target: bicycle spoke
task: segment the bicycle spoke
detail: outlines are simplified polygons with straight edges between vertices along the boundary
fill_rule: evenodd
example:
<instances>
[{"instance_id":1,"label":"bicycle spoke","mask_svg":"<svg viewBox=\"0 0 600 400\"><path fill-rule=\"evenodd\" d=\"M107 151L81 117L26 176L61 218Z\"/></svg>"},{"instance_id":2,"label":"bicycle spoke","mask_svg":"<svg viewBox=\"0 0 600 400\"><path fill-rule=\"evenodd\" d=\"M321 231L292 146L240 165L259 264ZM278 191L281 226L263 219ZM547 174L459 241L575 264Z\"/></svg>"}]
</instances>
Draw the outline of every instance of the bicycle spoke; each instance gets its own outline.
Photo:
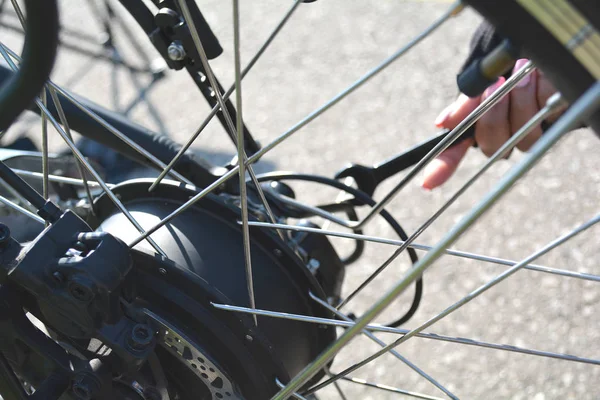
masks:
<instances>
[{"instance_id":1,"label":"bicycle spoke","mask_svg":"<svg viewBox=\"0 0 600 400\"><path fill-rule=\"evenodd\" d=\"M372 383L365 380L353 377L343 377L339 379L365 386L382 390L393 393L405 395L421 399L432 400L441 400L440 398L427 395L410 391L407 391L402 389L380 384Z\"/></svg>"},{"instance_id":2,"label":"bicycle spoke","mask_svg":"<svg viewBox=\"0 0 600 400\"><path fill-rule=\"evenodd\" d=\"M160 170L166 166L166 164L159 160L159 159L129 138L102 118L84 105L72 95L50 80L48 80L47 84L63 96L74 105L125 143L140 154L156 165L156 168ZM170 171L169 174L174 178L182 182L193 185L191 181L184 177L176 171ZM0 42L0 47L16 60L20 62L21 58L4 44Z\"/></svg>"},{"instance_id":3,"label":"bicycle spoke","mask_svg":"<svg viewBox=\"0 0 600 400\"><path fill-rule=\"evenodd\" d=\"M334 387L336 390L338 394L342 400L348 400L341 388L338 382L336 382L338 381L334 382Z\"/></svg>"},{"instance_id":4,"label":"bicycle spoke","mask_svg":"<svg viewBox=\"0 0 600 400\"><path fill-rule=\"evenodd\" d=\"M76 186L83 186L87 185L89 187L102 187L98 182L86 180L85 182L81 179L71 178L57 175L49 174L48 177L49 181L53 182L64 183ZM18 175L38 179L43 179L43 174L31 171L29 171L18 169L12 168L10 169ZM104 183L111 189L116 185L108 183Z\"/></svg>"},{"instance_id":5,"label":"bicycle spoke","mask_svg":"<svg viewBox=\"0 0 600 400\"><path fill-rule=\"evenodd\" d=\"M11 0L11 3L16 14L18 18L22 28L24 29L25 25L25 18L19 5L17 1L15 0Z\"/></svg>"},{"instance_id":6,"label":"bicycle spoke","mask_svg":"<svg viewBox=\"0 0 600 400\"><path fill-rule=\"evenodd\" d=\"M16 211L17 211L21 213L38 222L45 225L45 220L28 210L11 201L0 195L0 202Z\"/></svg>"},{"instance_id":7,"label":"bicycle spoke","mask_svg":"<svg viewBox=\"0 0 600 400\"><path fill-rule=\"evenodd\" d=\"M280 224L272 224L261 222L250 221L249 226L287 230L312 233L355 240L360 240L383 244L402 246L407 242L400 240L388 239L380 237L334 231L328 231L321 228L314 228L301 226ZM600 275L596 275L571 271L532 264L529 264L523 267L525 269L552 274L584 280L600 282ZM457 250L449 249L445 249L444 254L462 258L470 259L495 264L510 266L517 265L516 261L483 255ZM429 251L434 248L431 246L413 243L407 247L422 251Z\"/></svg>"},{"instance_id":8,"label":"bicycle spoke","mask_svg":"<svg viewBox=\"0 0 600 400\"><path fill-rule=\"evenodd\" d=\"M490 157L481 169L480 169L440 208L407 239L379 268L364 281L349 295L345 299L341 301L337 308L340 309L359 293L382 272L417 238L435 221L479 179L488 169L498 161L504 159L520 141L524 139L531 131L537 127L548 117L565 104L560 95L557 93L547 100L547 104L524 125Z\"/></svg>"},{"instance_id":9,"label":"bicycle spoke","mask_svg":"<svg viewBox=\"0 0 600 400\"><path fill-rule=\"evenodd\" d=\"M242 226L244 253L244 261L248 294L251 307L255 308L255 300L251 259L250 240L250 236L248 224L248 218L247 189L245 177L245 167L244 162L246 158L244 148L243 116L242 111L242 92L240 76L240 38L239 15L239 5L238 0L233 0L234 50L234 56L236 96L236 106L237 152L239 164L239 177L240 205L242 221ZM256 316L253 315L254 325L258 325ZM218 91L218 86L214 83L213 90ZM223 112L227 112L221 101Z\"/></svg>"},{"instance_id":10,"label":"bicycle spoke","mask_svg":"<svg viewBox=\"0 0 600 400\"><path fill-rule=\"evenodd\" d=\"M425 372L410 361L401 355L395 350L391 350L390 353L424 378L452 399L457 400L458 398L452 393L437 381ZM316 302L346 322L353 322L352 319L316 296L314 294L310 293L311 298ZM378 338L371 332L364 330L361 332L370 339L382 347L386 347L386 343Z\"/></svg>"},{"instance_id":11,"label":"bicycle spoke","mask_svg":"<svg viewBox=\"0 0 600 400\"><path fill-rule=\"evenodd\" d=\"M53 102L55 106L60 120L64 130L67 135L71 141L73 141L73 137L70 130L70 127L60 101L58 97L54 88L48 85L47 86L48 90L50 93ZM81 180L83 184L88 201L90 205L90 209L93 215L95 215L95 208L93 199L85 173L84 169L81 163L76 159L76 163ZM46 118L45 115L42 115L43 118ZM48 176L45 177L48 179Z\"/></svg>"},{"instance_id":12,"label":"bicycle spoke","mask_svg":"<svg viewBox=\"0 0 600 400\"><path fill-rule=\"evenodd\" d=\"M220 109L220 105L217 103L212 109L209 114L186 143L182 147L176 155L156 179L147 191L152 191L168 173L189 148L212 119L217 114ZM296 9L304 0L295 0L295 2L274 30L260 48L241 73L240 79L243 79L265 51L292 15ZM227 101L235 89L235 81L223 95L223 100Z\"/></svg>"},{"instance_id":13,"label":"bicycle spoke","mask_svg":"<svg viewBox=\"0 0 600 400\"><path fill-rule=\"evenodd\" d=\"M301 395L295 392L291 393L291 395L292 397L298 400L309 400L307 399ZM277 377L275 381L278 387L282 388L285 386Z\"/></svg>"},{"instance_id":14,"label":"bicycle spoke","mask_svg":"<svg viewBox=\"0 0 600 400\"><path fill-rule=\"evenodd\" d=\"M486 348L494 350L511 352L535 356L593 365L600 365L600 359L593 359L566 354L519 347L507 344L500 344L471 339L469 338L457 337L422 331L415 334L416 337L433 340L476 347ZM314 324L336 326L344 328L352 327L356 323L346 321L317 317L266 310L256 309L231 305L211 303L213 307L222 310L233 312L238 312L274 318L284 319ZM404 336L412 331L404 328L394 328L382 325L372 324L367 324L364 329L368 331L396 334ZM310 293L311 298L315 298L314 294Z\"/></svg>"},{"instance_id":15,"label":"bicycle spoke","mask_svg":"<svg viewBox=\"0 0 600 400\"><path fill-rule=\"evenodd\" d=\"M349 329L325 350L309 365L302 370L288 385L271 399L275 400L285 400L291 392L295 391L332 359L338 351L355 336L372 320L378 315L434 262L443 254L443 250L450 246L482 215L523 175L568 131L577 127L578 122L587 118L600 104L600 81L591 87L546 133L533 147L530 153L501 180L495 188L456 225L449 231L447 235L411 269L404 276L396 285L357 320L356 325ZM358 363L362 366L377 357L369 357L366 362ZM333 378L317 386L318 387L329 384ZM389 349L385 349L375 354L382 354ZM345 372L350 372L352 367Z\"/></svg>"},{"instance_id":16,"label":"bicycle spoke","mask_svg":"<svg viewBox=\"0 0 600 400\"><path fill-rule=\"evenodd\" d=\"M22 195L17 191L10 185L7 182L0 178L0 185L4 187L10 194L14 199L18 199L24 207L26 207L30 209L30 211L37 211L37 209Z\"/></svg>"},{"instance_id":17,"label":"bicycle spoke","mask_svg":"<svg viewBox=\"0 0 600 400\"><path fill-rule=\"evenodd\" d=\"M48 177L49 171L48 148L48 141L47 120L46 116L42 114L41 118L42 138L42 171L43 175L42 188L42 194L45 199L49 199L49 190ZM41 101L44 106L47 106L47 99L45 90L43 90L41 94Z\"/></svg>"}]
</instances>

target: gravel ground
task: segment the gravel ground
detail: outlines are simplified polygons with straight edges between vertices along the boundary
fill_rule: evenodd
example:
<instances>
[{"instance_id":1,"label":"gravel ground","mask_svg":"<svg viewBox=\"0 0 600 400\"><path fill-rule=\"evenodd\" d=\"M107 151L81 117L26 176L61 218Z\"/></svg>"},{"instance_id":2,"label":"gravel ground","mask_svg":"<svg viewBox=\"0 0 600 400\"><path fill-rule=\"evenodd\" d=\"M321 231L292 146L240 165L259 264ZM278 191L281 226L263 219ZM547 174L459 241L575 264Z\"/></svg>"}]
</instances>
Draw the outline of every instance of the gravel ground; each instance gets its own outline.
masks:
<instances>
[{"instance_id":1,"label":"gravel ground","mask_svg":"<svg viewBox=\"0 0 600 400\"><path fill-rule=\"evenodd\" d=\"M267 143L339 92L414 36L444 11L448 4L416 1L356 1L328 0L302 6L243 83L244 118L258 140ZM468 38L479 18L467 10L385 71L266 156L256 170L290 170L331 176L348 162L375 163L436 133L432 121L440 110L457 95L453 77L466 53ZM521 259L564 232L596 214L600 187L600 142L587 130L578 130L559 143L511 192L454 245L456 249L516 260ZM600 359L598 328L600 292L592 282L529 271L522 271L428 329L433 332ZM416 338L400 346L397 350L460 398L592 399L600 397L600 368L588 365ZM168 72L166 77L151 85L150 74L131 74L127 70L68 49L62 49L53 78L71 90L115 110L124 111L145 86L150 88L129 112L130 118L181 141L191 134L209 110L185 73ZM506 267L445 256L425 274L425 290L419 312L405 327L417 326L503 271ZM444 203L486 160L473 149L454 178L442 188L427 193L415 182L407 186L388 208L408 232L413 231ZM242 58L245 65L292 2L264 1L242 1ZM433 244L463 215L523 156L516 153L496 165L422 235L418 243ZM597 226L539 260L539 264L581 272L600 274ZM389 354L378 362L355 372L354 376L382 384L442 397L443 393ZM201 0L201 8L226 51L212 64L225 87L233 82L231 10L227 1ZM389 246L370 244L361 260L348 268L344 289L347 295L394 251ZM195 151L218 163L230 159L234 150L217 123L211 123L195 144ZM359 315L409 267L408 259L402 257L347 307ZM85 2L63 0L62 17L66 27L96 35L102 30ZM338 371L378 350L365 336L352 341L351 350L338 355L332 369ZM133 49L141 47L152 58L156 57L138 28L134 30L141 46L132 45L120 27L114 29L123 57L137 65L146 65ZM391 399L403 396L342 381L340 385L348 399ZM36 117L26 116L7 133L9 139L23 132L36 136L39 130ZM300 198L315 203L326 200L331 193L306 186ZM396 302L378 321L385 322L406 309L411 292ZM392 232L379 220L366 228L365 234L393 237ZM5 27L0 31L2 41L18 49L20 36ZM375 197L380 198L400 177L395 177L378 189ZM71 32L69 39L87 48L98 49ZM325 390L320 398L336 400L339 396L333 388ZM52 136L51 147L55 152L63 148L58 137ZM3 25L15 19L3 14Z\"/></svg>"}]
</instances>

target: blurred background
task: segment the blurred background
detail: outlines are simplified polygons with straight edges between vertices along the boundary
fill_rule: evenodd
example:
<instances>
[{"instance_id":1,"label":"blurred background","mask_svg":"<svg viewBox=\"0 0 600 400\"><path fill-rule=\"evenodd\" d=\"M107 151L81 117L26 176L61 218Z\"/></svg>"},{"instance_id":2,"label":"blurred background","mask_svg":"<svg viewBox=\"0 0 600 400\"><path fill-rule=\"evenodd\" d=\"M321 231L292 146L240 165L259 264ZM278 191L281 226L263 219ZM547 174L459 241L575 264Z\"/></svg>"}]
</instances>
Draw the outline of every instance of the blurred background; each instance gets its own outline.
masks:
<instances>
[{"instance_id":1,"label":"blurred background","mask_svg":"<svg viewBox=\"0 0 600 400\"><path fill-rule=\"evenodd\" d=\"M301 6L243 82L243 118L255 138L264 144L284 132L410 40L447 9L447 1L361 1L323 0ZM481 19L468 9L335 107L302 129L256 164L257 172L286 170L332 176L350 161L370 166L436 134L433 121L439 112L456 97L455 75L467 53L470 36ZM183 144L211 110L185 71L169 71L133 19L114 0L60 1L63 43L52 79L64 88L118 112ZM600 190L600 142L590 131L580 130L567 135L517 186L454 246L458 249L517 261L597 213ZM430 328L432 332L600 359L599 307L600 291L595 283L531 271L522 271ZM397 350L460 398L537 398L599 398L600 367L415 338L400 346ZM404 328L417 326L503 271L507 267L444 256L425 274L423 299L419 311ZM429 192L420 188L419 178L406 187L387 208L409 234L428 218L486 161L483 155L473 148L454 178L443 187ZM291 5L291 0L241 1L242 67L249 61ZM498 163L416 241L431 246L482 197L523 155L514 152L509 159ZM600 275L599 229L595 227L539 260L537 264ZM233 40L231 3L217 0L201 0L198 5L225 50L211 65L226 89L233 81ZM352 375L371 382L442 397L443 393L389 354ZM193 151L220 165L230 161L236 150L215 118L194 144ZM395 251L392 246L368 244L363 258L347 268L344 294L348 294ZM345 308L358 316L411 265L403 255ZM0 40L17 52L22 46L22 33L9 1L1 3ZM40 145L40 117L27 113L1 138L3 147L22 136ZM331 371L339 371L375 352L379 346L362 336L336 358ZM348 399L395 399L403 396L343 381L339 384ZM337 195L306 184L298 194L300 199L315 204ZM378 320L383 323L405 312L413 295L410 289ZM396 238L383 220L373 220L364 234ZM57 133L50 130L50 151L63 152L65 147ZM401 178L397 175L379 187L374 197L379 200ZM343 398L330 387L319 396L323 399ZM123 176L142 176L153 172L123 169ZM352 242L334 241L342 250L351 248ZM379 335L385 341L395 340L393 336Z\"/></svg>"}]
</instances>

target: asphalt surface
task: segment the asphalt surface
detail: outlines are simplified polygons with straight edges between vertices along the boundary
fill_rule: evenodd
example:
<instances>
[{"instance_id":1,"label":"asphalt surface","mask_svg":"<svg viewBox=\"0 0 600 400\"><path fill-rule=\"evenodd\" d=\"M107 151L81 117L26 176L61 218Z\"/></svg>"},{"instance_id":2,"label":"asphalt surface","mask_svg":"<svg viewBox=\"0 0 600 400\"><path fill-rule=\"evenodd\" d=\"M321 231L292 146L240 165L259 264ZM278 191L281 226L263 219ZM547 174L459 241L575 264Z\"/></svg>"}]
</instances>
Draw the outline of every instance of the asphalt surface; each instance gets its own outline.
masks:
<instances>
[{"instance_id":1,"label":"asphalt surface","mask_svg":"<svg viewBox=\"0 0 600 400\"><path fill-rule=\"evenodd\" d=\"M449 4L414 1L353 1L331 0L302 5L246 79L243 86L244 118L256 138L266 144L327 101L395 51L440 15ZM480 19L467 10L365 85L276 148L256 166L258 171L287 170L331 176L349 161L368 165L382 160L436 133L432 122L439 111L456 96L455 74L465 55L469 36ZM600 142L592 133L581 129L568 135L519 183L454 245L455 249L518 261L553 239L597 214L600 189ZM533 271L520 271L427 330L435 333L600 359L598 320L600 319L598 283ZM399 346L398 351L460 398L591 399L600 397L600 370L598 366L415 338ZM67 88L115 110L124 111L152 81L148 73L132 74L126 69L70 49L62 49L53 78ZM210 110L185 73L168 71L165 78L153 83L128 114L142 124L183 142ZM424 296L418 314L403 327L412 329L508 268L503 266L444 256L426 272ZM417 178L397 196L388 209L409 233L420 227L486 160L473 148L455 177L445 187L428 192L421 189ZM290 6L291 1L241 1L242 63L246 64ZM509 160L498 163L426 231L416 242L433 245L523 156L515 152ZM600 275L598 237L600 230L595 227L537 261L540 265ZM352 374L360 379L444 398L444 394L390 354ZM226 51L212 65L226 87L233 82L231 7L227 1L200 1L201 8ZM402 256L345 309L359 315L409 268L408 257ZM348 267L344 290L347 295L394 251L391 246L369 244L361 260ZM234 149L217 122L213 122L194 144L194 150L216 162L225 162L233 155ZM64 25L75 31L90 33L94 41L102 30L86 2L61 1ZM133 30L141 45L132 45L123 29L116 26L116 44L123 58L138 66L148 65L134 50L139 48L153 60L156 56L138 28ZM378 346L363 336L337 357L331 370L338 371L378 350ZM396 399L402 395L341 381L340 386L348 399ZM299 198L314 204L331 199L338 193L307 185L299 191ZM8 140L23 132L38 138L39 126L35 117L27 116L7 133ZM412 294L412 288L377 320L383 323L405 311ZM392 231L377 219L365 229L366 234L394 238ZM2 41L18 49L21 37L7 28L0 29ZM98 51L101 47L87 43L79 33L67 33L68 40ZM378 200L400 179L398 175L379 187L375 196ZM332 387L322 392L322 399L341 398ZM50 145L55 152L65 147L53 133ZM347 242L335 240L345 252L351 247ZM4 14L0 22L17 21ZM388 343L394 336L379 336Z\"/></svg>"}]
</instances>

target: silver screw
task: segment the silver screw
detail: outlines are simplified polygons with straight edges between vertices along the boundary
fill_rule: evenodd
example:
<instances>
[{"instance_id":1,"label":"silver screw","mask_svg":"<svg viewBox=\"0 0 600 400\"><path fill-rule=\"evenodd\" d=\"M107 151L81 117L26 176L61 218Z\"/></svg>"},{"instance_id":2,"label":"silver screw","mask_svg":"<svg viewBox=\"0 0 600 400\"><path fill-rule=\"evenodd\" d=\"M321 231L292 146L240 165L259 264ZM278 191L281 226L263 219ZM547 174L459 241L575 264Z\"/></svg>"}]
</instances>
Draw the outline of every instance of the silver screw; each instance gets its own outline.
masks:
<instances>
[{"instance_id":1,"label":"silver screw","mask_svg":"<svg viewBox=\"0 0 600 400\"><path fill-rule=\"evenodd\" d=\"M309 270L313 275L316 274L316 273L320 266L320 262L317 259L311 258L308 262L307 266Z\"/></svg>"},{"instance_id":2,"label":"silver screw","mask_svg":"<svg viewBox=\"0 0 600 400\"><path fill-rule=\"evenodd\" d=\"M185 49L183 47L180 43L176 42L172 42L168 47L168 55L171 60L176 61L180 61L184 59L186 55Z\"/></svg>"}]
</instances>

